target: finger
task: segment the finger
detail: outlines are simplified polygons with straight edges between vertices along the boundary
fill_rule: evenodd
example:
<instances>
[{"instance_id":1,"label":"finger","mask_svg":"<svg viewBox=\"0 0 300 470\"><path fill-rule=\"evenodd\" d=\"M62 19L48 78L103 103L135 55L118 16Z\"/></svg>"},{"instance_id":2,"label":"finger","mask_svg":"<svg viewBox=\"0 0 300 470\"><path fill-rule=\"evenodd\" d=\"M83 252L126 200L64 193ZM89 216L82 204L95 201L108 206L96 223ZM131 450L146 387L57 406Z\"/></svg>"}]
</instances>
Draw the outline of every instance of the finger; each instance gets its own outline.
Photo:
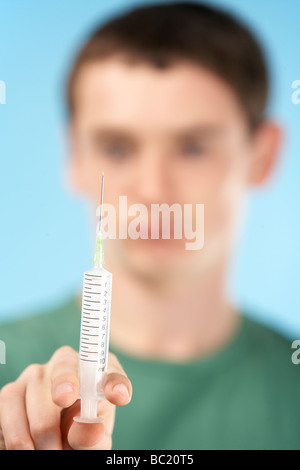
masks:
<instances>
[{"instance_id":1,"label":"finger","mask_svg":"<svg viewBox=\"0 0 300 470\"><path fill-rule=\"evenodd\" d=\"M1 423L1 431L2 437L1 447L10 450L34 450L34 444L30 432L26 412L24 397L24 390L22 386L11 383L2 388L1 393L1 415L0 419Z\"/></svg>"},{"instance_id":2,"label":"finger","mask_svg":"<svg viewBox=\"0 0 300 470\"><path fill-rule=\"evenodd\" d=\"M98 415L104 418L105 432L106 432L108 436L112 436L115 421L116 407L115 405L111 403L107 400L100 400L98 406Z\"/></svg>"},{"instance_id":3,"label":"finger","mask_svg":"<svg viewBox=\"0 0 300 470\"><path fill-rule=\"evenodd\" d=\"M109 418L102 408L99 415L104 416L104 423L90 424L85 424L74 422L73 418L80 414L80 399L76 403L69 408L62 411L61 426L63 434L63 449L86 450L107 450L111 449L111 430L114 425L110 423L114 420L114 411L115 407L107 402L111 409Z\"/></svg>"},{"instance_id":4,"label":"finger","mask_svg":"<svg viewBox=\"0 0 300 470\"><path fill-rule=\"evenodd\" d=\"M6 450L5 440L4 439L4 435L2 430L0 426L0 451L2 450Z\"/></svg>"},{"instance_id":5,"label":"finger","mask_svg":"<svg viewBox=\"0 0 300 470\"><path fill-rule=\"evenodd\" d=\"M60 427L60 413L61 409L52 401L51 388L49 381L45 378L44 374L39 375L37 371L36 373L27 384L25 397L26 409L30 432L36 448L38 450L62 450L62 443Z\"/></svg>"},{"instance_id":6,"label":"finger","mask_svg":"<svg viewBox=\"0 0 300 470\"><path fill-rule=\"evenodd\" d=\"M131 383L128 378L127 378L121 374L117 373L111 373L107 375L104 388L105 396L109 402L115 405L119 406L123 406L129 403L131 399L132 393L132 388Z\"/></svg>"},{"instance_id":7,"label":"finger","mask_svg":"<svg viewBox=\"0 0 300 470\"><path fill-rule=\"evenodd\" d=\"M85 424L75 422L71 426L68 436L68 441L72 449L77 450L110 450L111 446L111 438L106 434L104 425L103 423Z\"/></svg>"},{"instance_id":8,"label":"finger","mask_svg":"<svg viewBox=\"0 0 300 470\"><path fill-rule=\"evenodd\" d=\"M114 354L110 353L109 357L108 368L108 373L105 380L104 387L104 392L107 399L112 403L116 405L121 406L128 404L130 402L132 395L132 385L120 363L117 358Z\"/></svg>"},{"instance_id":9,"label":"finger","mask_svg":"<svg viewBox=\"0 0 300 470\"><path fill-rule=\"evenodd\" d=\"M79 392L78 367L78 353L71 348L66 346L65 346L56 351L56 352L52 357L50 362L51 366L50 369L50 374L52 386L52 398L55 404L63 408L69 407L77 400Z\"/></svg>"}]
</instances>

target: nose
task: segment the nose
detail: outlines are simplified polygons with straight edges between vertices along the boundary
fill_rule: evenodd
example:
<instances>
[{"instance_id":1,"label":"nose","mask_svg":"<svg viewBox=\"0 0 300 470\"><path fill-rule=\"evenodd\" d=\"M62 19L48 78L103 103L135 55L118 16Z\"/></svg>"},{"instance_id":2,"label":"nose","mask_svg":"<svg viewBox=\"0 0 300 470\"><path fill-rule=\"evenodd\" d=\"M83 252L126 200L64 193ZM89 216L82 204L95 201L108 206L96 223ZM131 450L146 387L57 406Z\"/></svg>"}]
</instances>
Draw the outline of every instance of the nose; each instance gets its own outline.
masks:
<instances>
[{"instance_id":1,"label":"nose","mask_svg":"<svg viewBox=\"0 0 300 470\"><path fill-rule=\"evenodd\" d=\"M136 188L136 194L140 199L141 202L147 205L164 202L168 203L171 197L171 171L170 164L165 156L158 152L150 152L140 157L137 167L135 182Z\"/></svg>"}]
</instances>

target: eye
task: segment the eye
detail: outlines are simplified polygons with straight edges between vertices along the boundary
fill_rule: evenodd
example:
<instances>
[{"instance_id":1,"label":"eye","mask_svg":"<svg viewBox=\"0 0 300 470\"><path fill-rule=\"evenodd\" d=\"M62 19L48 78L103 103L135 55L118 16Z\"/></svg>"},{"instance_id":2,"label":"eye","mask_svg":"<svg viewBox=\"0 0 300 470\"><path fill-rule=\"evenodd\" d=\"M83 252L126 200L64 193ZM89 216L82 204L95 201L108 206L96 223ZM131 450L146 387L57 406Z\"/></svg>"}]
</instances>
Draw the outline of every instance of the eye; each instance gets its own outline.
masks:
<instances>
[{"instance_id":1,"label":"eye","mask_svg":"<svg viewBox=\"0 0 300 470\"><path fill-rule=\"evenodd\" d=\"M199 156L204 154L205 150L204 146L197 142L187 142L187 143L183 145L182 150L183 155L190 156Z\"/></svg>"},{"instance_id":2,"label":"eye","mask_svg":"<svg viewBox=\"0 0 300 470\"><path fill-rule=\"evenodd\" d=\"M117 158L123 158L128 156L130 151L128 145L121 143L116 143L110 143L105 145L103 149L104 153L105 154L109 157Z\"/></svg>"}]
</instances>

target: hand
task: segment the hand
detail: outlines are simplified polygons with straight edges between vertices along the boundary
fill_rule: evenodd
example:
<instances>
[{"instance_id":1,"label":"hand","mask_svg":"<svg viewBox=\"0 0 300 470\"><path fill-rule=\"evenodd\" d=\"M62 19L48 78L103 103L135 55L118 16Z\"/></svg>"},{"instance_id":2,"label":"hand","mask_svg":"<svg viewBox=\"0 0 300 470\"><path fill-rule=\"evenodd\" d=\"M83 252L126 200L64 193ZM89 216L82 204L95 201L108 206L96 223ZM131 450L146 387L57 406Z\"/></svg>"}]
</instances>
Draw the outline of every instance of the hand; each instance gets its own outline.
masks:
<instances>
[{"instance_id":1,"label":"hand","mask_svg":"<svg viewBox=\"0 0 300 470\"><path fill-rule=\"evenodd\" d=\"M78 353L68 346L64 346L55 352L49 362L43 365L33 364L26 368L17 380L4 386L0 392L0 449L23 450L51 450L74 449L82 450L99 449L110 450L112 445L112 434L115 417L115 406L122 406L129 403L132 395L132 388L131 383L114 354L109 353L108 364L108 372L105 383L104 390L107 401L99 401L99 414L104 417L104 423L88 424L77 423L72 420L74 416L80 415L80 409L78 371Z\"/></svg>"}]
</instances>

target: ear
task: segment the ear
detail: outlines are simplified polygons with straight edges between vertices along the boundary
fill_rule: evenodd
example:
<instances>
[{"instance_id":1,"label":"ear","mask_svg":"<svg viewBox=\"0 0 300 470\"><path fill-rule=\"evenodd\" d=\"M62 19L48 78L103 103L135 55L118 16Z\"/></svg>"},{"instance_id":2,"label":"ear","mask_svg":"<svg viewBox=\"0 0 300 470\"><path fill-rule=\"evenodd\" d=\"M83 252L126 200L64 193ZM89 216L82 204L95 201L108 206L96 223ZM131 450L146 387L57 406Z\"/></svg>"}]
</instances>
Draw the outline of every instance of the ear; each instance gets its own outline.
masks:
<instances>
[{"instance_id":1,"label":"ear","mask_svg":"<svg viewBox=\"0 0 300 470\"><path fill-rule=\"evenodd\" d=\"M282 138L282 129L274 122L266 120L256 129L253 138L253 153L250 166L249 179L249 184L255 186L264 184L269 177L273 174L278 158L279 151L281 146Z\"/></svg>"}]
</instances>

